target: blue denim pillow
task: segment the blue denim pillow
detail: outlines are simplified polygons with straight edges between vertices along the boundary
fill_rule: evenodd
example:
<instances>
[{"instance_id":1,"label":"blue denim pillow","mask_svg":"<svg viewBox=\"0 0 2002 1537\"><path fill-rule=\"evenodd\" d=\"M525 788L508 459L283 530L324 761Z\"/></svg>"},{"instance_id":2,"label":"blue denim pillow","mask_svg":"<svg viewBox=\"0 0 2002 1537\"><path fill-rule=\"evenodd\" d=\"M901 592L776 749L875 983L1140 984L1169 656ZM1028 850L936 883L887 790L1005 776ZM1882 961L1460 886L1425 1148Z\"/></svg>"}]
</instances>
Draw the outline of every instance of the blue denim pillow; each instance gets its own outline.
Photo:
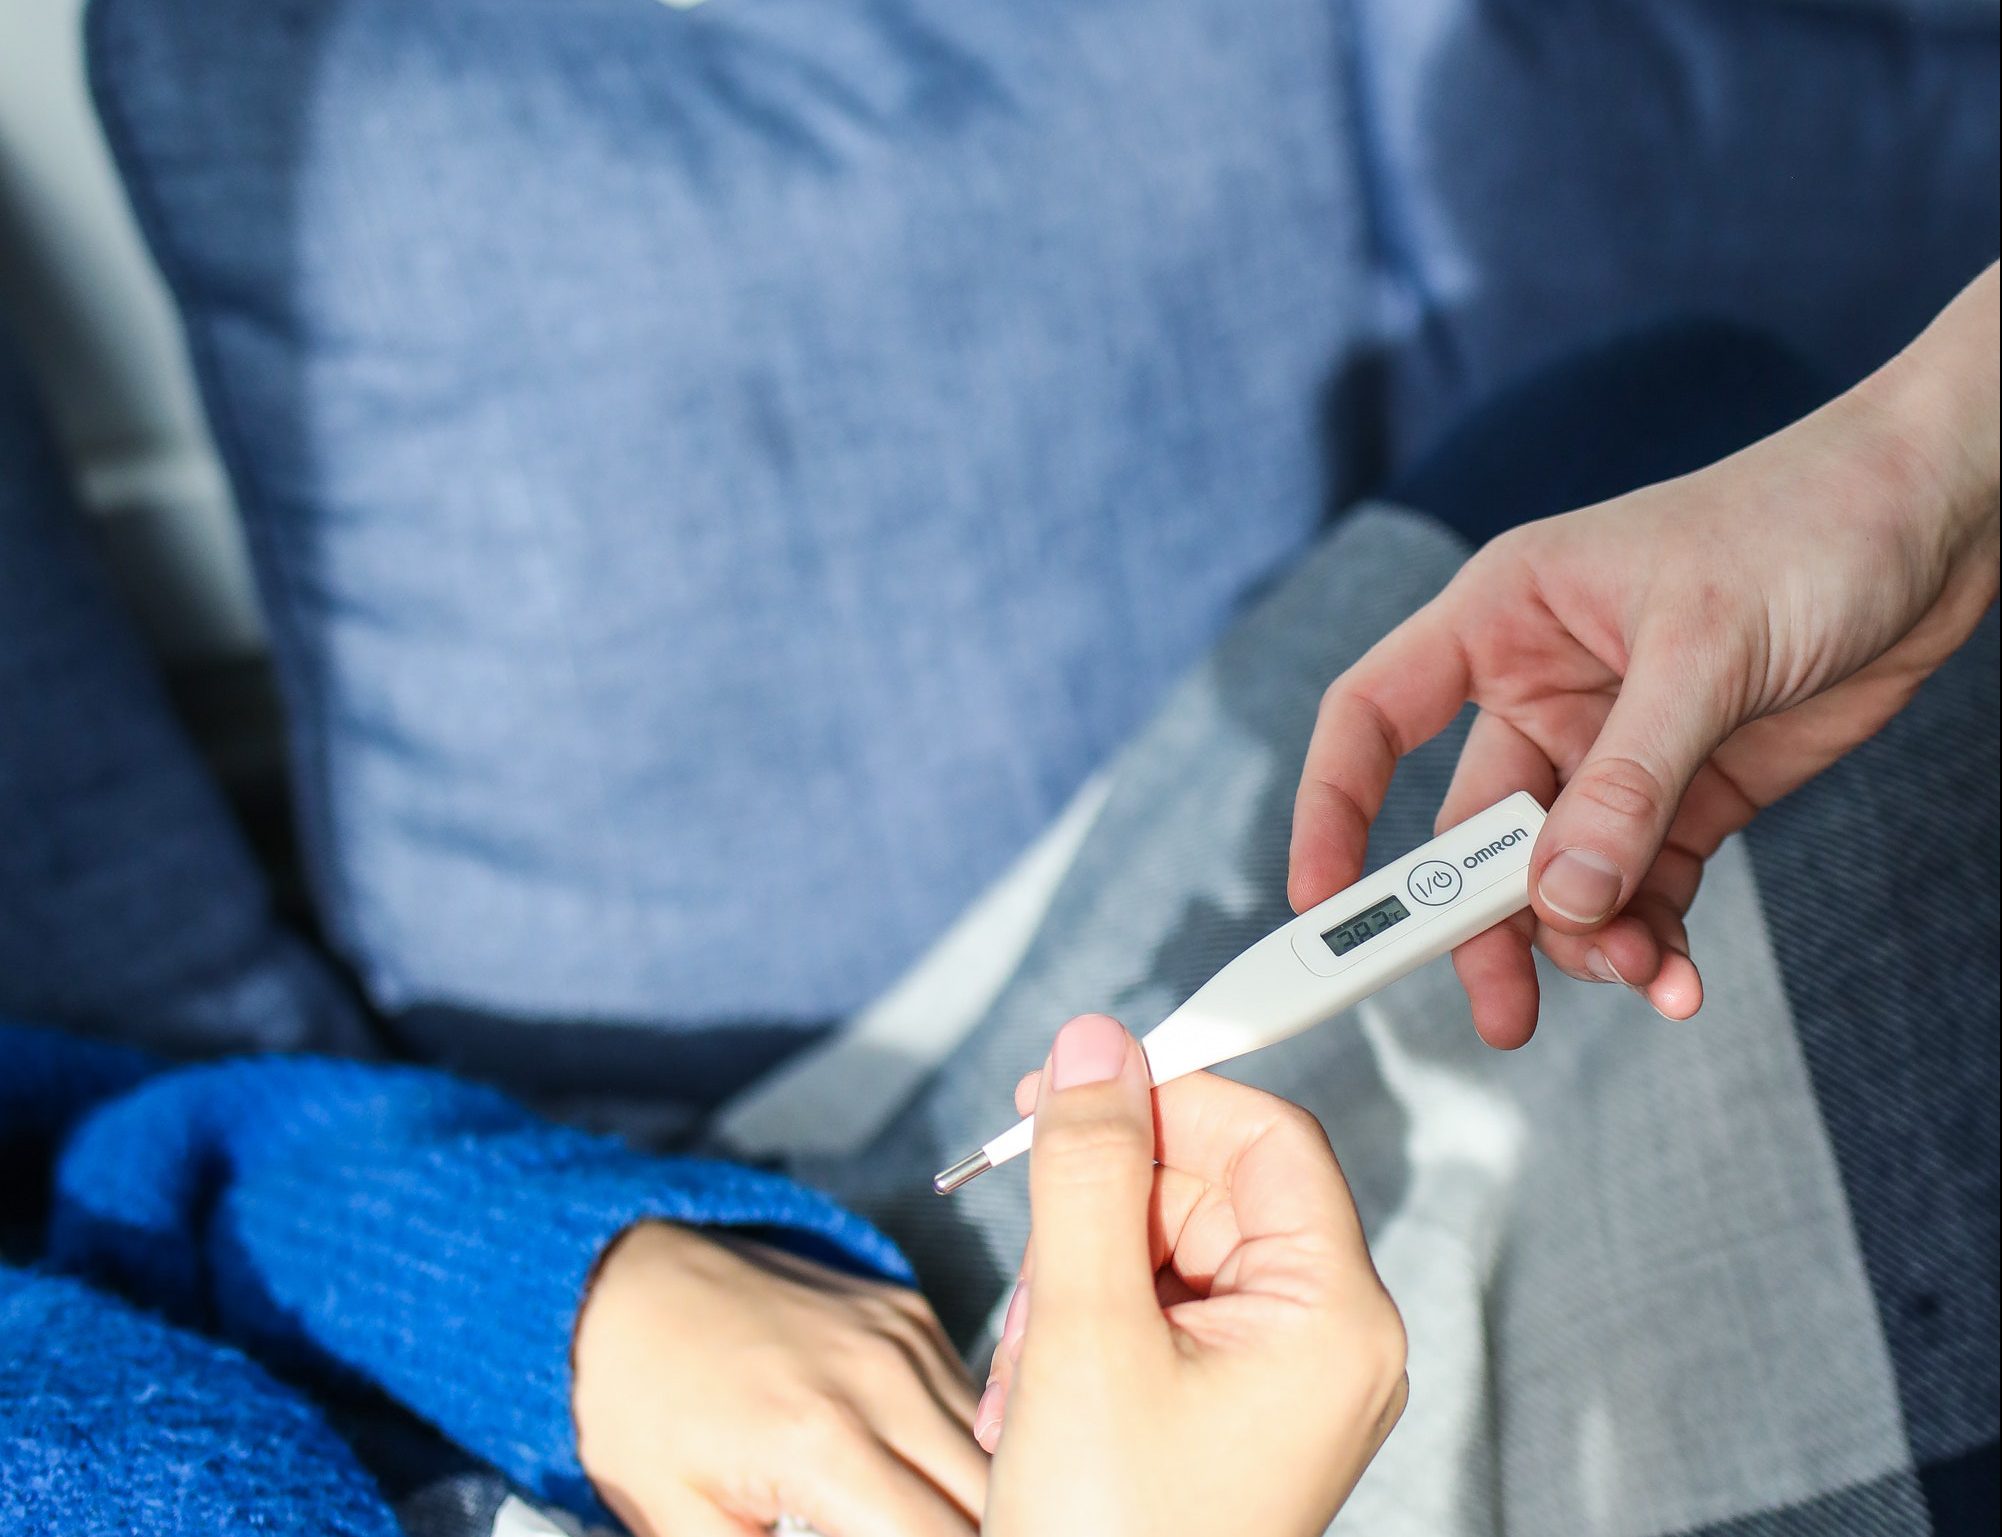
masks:
<instances>
[{"instance_id":1,"label":"blue denim pillow","mask_svg":"<svg viewBox=\"0 0 2002 1537\"><path fill-rule=\"evenodd\" d=\"M0 1016L68 1025L177 1053L269 1048L363 1051L368 1044L356 1009L321 961L276 923L263 877L167 704L138 641L107 589L23 376L0 337Z\"/></svg>"},{"instance_id":2,"label":"blue denim pillow","mask_svg":"<svg viewBox=\"0 0 2002 1537\"><path fill-rule=\"evenodd\" d=\"M287 686L314 878L333 933L382 1005L647 1024L832 1017L874 993L1027 841L1324 513L1320 394L1342 355L1362 257L1337 70L1341 6L1282 0L1249 19L1238 1L719 0L692 11L626 0L107 0L90 17L93 86L147 234L183 308L209 410L240 492Z\"/></svg>"}]
</instances>

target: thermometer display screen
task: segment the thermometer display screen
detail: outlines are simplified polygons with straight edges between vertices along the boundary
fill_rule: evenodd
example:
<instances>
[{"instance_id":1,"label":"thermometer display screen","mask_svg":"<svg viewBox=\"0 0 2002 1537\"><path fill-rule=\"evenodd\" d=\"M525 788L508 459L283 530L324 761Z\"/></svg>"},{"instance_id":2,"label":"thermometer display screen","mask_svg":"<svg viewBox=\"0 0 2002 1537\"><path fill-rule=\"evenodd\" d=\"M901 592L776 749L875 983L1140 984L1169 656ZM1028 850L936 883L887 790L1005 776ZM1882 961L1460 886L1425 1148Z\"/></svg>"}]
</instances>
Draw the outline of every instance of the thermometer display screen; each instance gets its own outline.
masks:
<instances>
[{"instance_id":1,"label":"thermometer display screen","mask_svg":"<svg viewBox=\"0 0 2002 1537\"><path fill-rule=\"evenodd\" d=\"M1392 895L1372 906L1338 923L1323 933L1323 938L1335 955L1341 956L1407 918L1410 912L1396 896Z\"/></svg>"}]
</instances>

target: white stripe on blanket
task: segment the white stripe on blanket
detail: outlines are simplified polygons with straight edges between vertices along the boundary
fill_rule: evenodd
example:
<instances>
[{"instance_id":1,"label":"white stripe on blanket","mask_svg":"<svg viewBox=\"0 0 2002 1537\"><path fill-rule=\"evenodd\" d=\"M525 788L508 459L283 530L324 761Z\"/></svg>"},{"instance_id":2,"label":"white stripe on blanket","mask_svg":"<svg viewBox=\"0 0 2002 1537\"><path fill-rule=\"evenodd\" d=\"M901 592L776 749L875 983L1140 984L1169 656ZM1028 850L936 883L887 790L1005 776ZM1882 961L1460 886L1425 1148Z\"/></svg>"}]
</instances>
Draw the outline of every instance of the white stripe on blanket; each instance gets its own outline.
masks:
<instances>
[{"instance_id":1,"label":"white stripe on blanket","mask_svg":"<svg viewBox=\"0 0 2002 1537\"><path fill-rule=\"evenodd\" d=\"M1408 1192L1375 1239L1375 1255L1411 1332L1411 1408L1334 1529L1387 1537L1556 1532L1648 1537L1788 1505L1907 1465L1895 1386L1834 1161L1794 1032L1743 844L1734 840L1712 861L1691 923L1692 949L1704 962L1709 1001L1696 1022L1665 1024L1634 995L1545 972L1542 1026L1531 1050L1506 1058L1477 1043L1452 972L1430 967L1362 1008L1363 1025L1385 1083L1407 1117Z\"/></svg>"}]
</instances>

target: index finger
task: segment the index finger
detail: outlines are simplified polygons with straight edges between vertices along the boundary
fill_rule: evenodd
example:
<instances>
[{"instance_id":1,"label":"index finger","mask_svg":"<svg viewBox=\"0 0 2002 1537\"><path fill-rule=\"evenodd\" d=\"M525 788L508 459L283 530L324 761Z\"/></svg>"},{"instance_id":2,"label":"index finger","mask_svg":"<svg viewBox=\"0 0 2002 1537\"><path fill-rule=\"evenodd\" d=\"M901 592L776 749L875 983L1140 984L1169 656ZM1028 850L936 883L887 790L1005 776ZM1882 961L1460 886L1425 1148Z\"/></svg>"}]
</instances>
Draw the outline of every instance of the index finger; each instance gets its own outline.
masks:
<instances>
[{"instance_id":1,"label":"index finger","mask_svg":"<svg viewBox=\"0 0 2002 1537\"><path fill-rule=\"evenodd\" d=\"M1354 881L1362 871L1369 827L1380 810L1398 760L1446 727L1469 697L1470 679L1465 653L1451 623L1445 594L1439 595L1396 627L1331 684L1322 699L1296 794L1289 861L1288 897L1295 911L1303 911Z\"/></svg>"},{"instance_id":2,"label":"index finger","mask_svg":"<svg viewBox=\"0 0 2002 1537\"><path fill-rule=\"evenodd\" d=\"M1349 1189L1322 1126L1309 1112L1285 1099L1202 1071L1171 1081L1155 1090L1158 1158L1161 1166L1227 1190L1240 1233L1247 1238L1276 1233L1315 1233L1366 1256L1362 1230Z\"/></svg>"}]
</instances>

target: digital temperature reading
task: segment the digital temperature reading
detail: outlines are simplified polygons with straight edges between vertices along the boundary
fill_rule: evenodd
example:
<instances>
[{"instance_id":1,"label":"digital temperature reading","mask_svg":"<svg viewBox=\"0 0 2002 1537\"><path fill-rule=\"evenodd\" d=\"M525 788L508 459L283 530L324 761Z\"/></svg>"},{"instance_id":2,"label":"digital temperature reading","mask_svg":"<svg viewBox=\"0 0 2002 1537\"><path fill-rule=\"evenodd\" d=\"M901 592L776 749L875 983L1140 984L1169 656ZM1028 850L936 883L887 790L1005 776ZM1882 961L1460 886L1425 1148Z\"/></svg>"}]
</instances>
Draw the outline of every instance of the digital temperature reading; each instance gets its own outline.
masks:
<instances>
[{"instance_id":1,"label":"digital temperature reading","mask_svg":"<svg viewBox=\"0 0 2002 1537\"><path fill-rule=\"evenodd\" d=\"M1371 907L1342 921L1323 933L1322 937L1334 954L1341 956L1407 918L1410 912L1396 896L1392 895Z\"/></svg>"}]
</instances>

